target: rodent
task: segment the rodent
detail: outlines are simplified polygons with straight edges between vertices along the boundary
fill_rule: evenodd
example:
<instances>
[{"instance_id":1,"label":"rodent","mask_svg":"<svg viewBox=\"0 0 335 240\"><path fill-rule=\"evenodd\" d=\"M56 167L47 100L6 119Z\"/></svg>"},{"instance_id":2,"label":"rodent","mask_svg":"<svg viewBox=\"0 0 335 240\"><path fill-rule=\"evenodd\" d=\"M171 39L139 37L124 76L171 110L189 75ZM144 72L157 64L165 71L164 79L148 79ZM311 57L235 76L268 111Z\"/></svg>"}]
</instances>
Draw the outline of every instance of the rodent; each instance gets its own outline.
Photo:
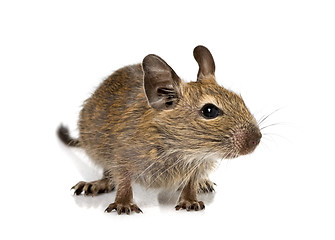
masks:
<instances>
[{"instance_id":1,"label":"rodent","mask_svg":"<svg viewBox=\"0 0 335 240\"><path fill-rule=\"evenodd\" d=\"M205 204L197 199L197 192L208 192L213 190L213 184L208 178L208 173L215 168L218 159L227 158L233 158L252 152L259 143L262 136L257 122L246 106L241 96L218 85L215 76L215 64L211 52L205 46L197 46L192 53L199 66L197 80L193 82L184 82L162 58L152 54L146 56L141 63L124 67L116 71L99 86L90 98L85 101L79 117L79 138L75 139L71 137L67 128L61 125L58 129L58 135L65 144L83 148L93 162L102 167L104 171L102 179L92 182L80 182L73 187L75 194L95 195L117 189L115 201L106 208L107 213L116 210L117 214L136 212L142 212L133 200L132 182L138 182L147 187L156 187L182 189L176 210L182 209L199 211L205 208Z\"/></svg>"}]
</instances>

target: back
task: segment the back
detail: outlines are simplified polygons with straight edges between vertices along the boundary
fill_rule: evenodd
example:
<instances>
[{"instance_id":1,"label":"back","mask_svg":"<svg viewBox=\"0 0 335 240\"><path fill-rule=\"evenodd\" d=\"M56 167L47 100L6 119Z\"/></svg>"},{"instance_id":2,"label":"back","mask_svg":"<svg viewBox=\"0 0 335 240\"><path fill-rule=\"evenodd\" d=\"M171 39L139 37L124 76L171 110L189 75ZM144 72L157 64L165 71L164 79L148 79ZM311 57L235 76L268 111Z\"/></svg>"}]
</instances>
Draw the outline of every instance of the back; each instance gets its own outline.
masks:
<instances>
[{"instance_id":1,"label":"back","mask_svg":"<svg viewBox=\"0 0 335 240\"><path fill-rule=\"evenodd\" d=\"M137 119L141 116L133 116L136 115L140 115L140 111L134 111L134 108L146 108L147 103L143 87L143 72L140 64L136 64L119 69L106 79L97 89L90 98L86 100L80 114L79 125L80 136L79 137L81 145L86 149L94 150L98 149L103 150L96 153L97 154L104 154L108 150L103 148L111 148L105 145L109 142L116 142L119 134L119 129L123 131L127 128L132 128L135 124L129 124L129 119ZM125 124L128 126L121 126Z\"/></svg>"}]
</instances>

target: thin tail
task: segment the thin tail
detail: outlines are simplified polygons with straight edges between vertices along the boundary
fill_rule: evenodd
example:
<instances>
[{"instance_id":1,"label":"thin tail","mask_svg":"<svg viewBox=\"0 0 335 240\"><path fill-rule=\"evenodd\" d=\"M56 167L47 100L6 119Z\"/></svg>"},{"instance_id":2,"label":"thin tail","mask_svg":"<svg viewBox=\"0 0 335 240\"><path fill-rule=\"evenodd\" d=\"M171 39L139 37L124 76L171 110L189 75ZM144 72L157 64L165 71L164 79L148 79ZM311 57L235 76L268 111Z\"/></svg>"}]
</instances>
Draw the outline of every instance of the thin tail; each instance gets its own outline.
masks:
<instances>
[{"instance_id":1,"label":"thin tail","mask_svg":"<svg viewBox=\"0 0 335 240\"><path fill-rule=\"evenodd\" d=\"M79 140L71 137L69 132L68 128L62 125L61 124L57 130L57 134L61 141L66 145L72 147L79 147Z\"/></svg>"}]
</instances>

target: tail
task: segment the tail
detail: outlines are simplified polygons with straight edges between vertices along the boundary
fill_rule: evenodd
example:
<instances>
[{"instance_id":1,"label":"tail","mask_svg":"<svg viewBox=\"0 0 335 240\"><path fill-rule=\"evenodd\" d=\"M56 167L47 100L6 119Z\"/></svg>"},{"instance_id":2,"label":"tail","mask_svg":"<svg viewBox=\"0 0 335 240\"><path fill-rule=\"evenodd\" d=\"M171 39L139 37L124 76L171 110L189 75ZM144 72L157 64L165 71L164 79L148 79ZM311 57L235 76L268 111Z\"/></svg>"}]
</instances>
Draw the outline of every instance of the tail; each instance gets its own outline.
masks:
<instances>
[{"instance_id":1,"label":"tail","mask_svg":"<svg viewBox=\"0 0 335 240\"><path fill-rule=\"evenodd\" d=\"M79 140L71 137L69 132L68 128L62 125L61 124L57 130L57 134L61 141L66 145L72 147L79 147Z\"/></svg>"}]
</instances>

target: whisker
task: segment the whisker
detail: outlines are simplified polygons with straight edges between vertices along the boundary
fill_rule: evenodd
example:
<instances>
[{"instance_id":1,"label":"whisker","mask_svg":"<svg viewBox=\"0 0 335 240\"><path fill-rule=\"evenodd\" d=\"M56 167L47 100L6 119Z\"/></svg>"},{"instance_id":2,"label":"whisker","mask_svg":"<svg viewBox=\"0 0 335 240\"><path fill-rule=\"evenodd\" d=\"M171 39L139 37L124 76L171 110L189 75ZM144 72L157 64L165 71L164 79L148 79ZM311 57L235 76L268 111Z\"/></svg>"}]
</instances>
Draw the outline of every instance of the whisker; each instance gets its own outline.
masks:
<instances>
[{"instance_id":1,"label":"whisker","mask_svg":"<svg viewBox=\"0 0 335 240\"><path fill-rule=\"evenodd\" d=\"M278 122L280 123L276 123L270 124L259 129L261 130L265 129L269 127L274 126L286 124L285 122Z\"/></svg>"},{"instance_id":2,"label":"whisker","mask_svg":"<svg viewBox=\"0 0 335 240\"><path fill-rule=\"evenodd\" d=\"M269 138L267 139L274 141L275 139L271 137L274 136L279 137L287 141L289 141L291 140L286 137L282 135L275 133L262 133L263 136L264 134L264 136Z\"/></svg>"},{"instance_id":3,"label":"whisker","mask_svg":"<svg viewBox=\"0 0 335 240\"><path fill-rule=\"evenodd\" d=\"M282 109L282 108L282 107L275 110L269 114L264 116L258 121L258 125L260 125L268 118L275 113Z\"/></svg>"}]
</instances>

